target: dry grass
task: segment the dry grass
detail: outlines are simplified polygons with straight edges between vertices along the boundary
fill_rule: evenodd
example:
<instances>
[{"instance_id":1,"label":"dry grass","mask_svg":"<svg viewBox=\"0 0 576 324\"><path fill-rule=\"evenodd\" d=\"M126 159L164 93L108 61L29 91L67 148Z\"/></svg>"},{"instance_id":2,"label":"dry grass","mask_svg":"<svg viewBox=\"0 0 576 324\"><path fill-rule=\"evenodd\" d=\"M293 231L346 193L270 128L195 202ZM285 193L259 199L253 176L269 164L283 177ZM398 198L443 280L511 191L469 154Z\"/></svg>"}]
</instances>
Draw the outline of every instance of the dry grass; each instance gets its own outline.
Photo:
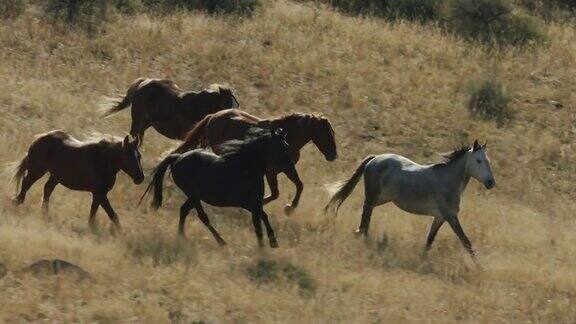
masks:
<instances>
[{"instance_id":1,"label":"dry grass","mask_svg":"<svg viewBox=\"0 0 576 324\"><path fill-rule=\"evenodd\" d=\"M319 111L334 123L340 150L339 160L328 165L314 147L306 147L298 167L306 186L301 207L288 219L281 210L293 189L283 180L281 199L268 207L282 247L277 250L257 250L248 214L235 210L207 209L229 246L220 250L200 223L189 221L189 242L176 241L177 211L183 196L171 189L166 205L156 216L136 204L144 188L135 186L122 174L110 197L126 230L123 236L112 238L106 231L109 222L100 210L101 235L86 234L90 195L57 188L52 199L54 222L45 226L40 213L41 181L31 191L25 204L16 209L10 205L8 185L0 204L0 259L11 271L0 282L0 321L161 322L175 321L242 322L526 322L574 322L576 247L574 205L576 92L576 33L574 25L548 25L549 46L527 51L503 50L491 53L444 35L434 27L341 16L327 9L281 1L269 1L257 15L247 20L181 14L163 18L136 16L111 22L103 34L89 38L83 33L64 34L51 29L31 12L0 25L0 108L0 152L5 163L21 158L35 134L59 127L79 137L91 130L122 135L130 127L127 111L105 121L97 116L97 102L117 89L123 90L138 76L170 77L184 88L194 89L213 82L228 82L236 88L243 108L256 115L273 116L292 111ZM420 256L430 219L408 215L391 206L377 209L373 218L372 241L364 244L350 234L358 224L362 193L360 189L346 202L337 220L322 215L319 207L328 200L322 185L348 176L366 154L397 152L422 162L435 159L434 154L477 137L488 140L498 187L489 192L472 182L462 204L461 223L480 253L481 269L472 263L449 228L443 227L428 259ZM510 104L515 119L505 128L471 118L466 107L467 82L488 73L497 74L512 98ZM61 258L82 266L93 278L80 284L65 277L37 278L19 271L40 258ZM143 151L145 167L151 168L160 154L174 144L149 130ZM300 275L312 288L301 288ZM549 101L560 102L564 108L556 109ZM268 270L269 263L281 268Z\"/></svg>"}]
</instances>

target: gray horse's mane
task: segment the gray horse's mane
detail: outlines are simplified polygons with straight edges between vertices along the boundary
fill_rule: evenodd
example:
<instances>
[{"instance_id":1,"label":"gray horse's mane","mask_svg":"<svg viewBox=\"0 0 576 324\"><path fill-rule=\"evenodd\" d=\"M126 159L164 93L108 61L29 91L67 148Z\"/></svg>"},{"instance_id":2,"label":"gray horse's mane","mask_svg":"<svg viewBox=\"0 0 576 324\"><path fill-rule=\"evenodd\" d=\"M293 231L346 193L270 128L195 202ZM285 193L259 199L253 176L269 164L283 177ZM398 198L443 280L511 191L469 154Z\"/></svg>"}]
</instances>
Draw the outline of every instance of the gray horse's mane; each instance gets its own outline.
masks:
<instances>
[{"instance_id":1,"label":"gray horse's mane","mask_svg":"<svg viewBox=\"0 0 576 324\"><path fill-rule=\"evenodd\" d=\"M471 147L467 146L462 146L458 148L457 148L453 151L449 153L447 153L441 154L442 160L440 164L441 165L447 165L452 163L456 161L465 155L466 153L467 152L471 150Z\"/></svg>"}]
</instances>

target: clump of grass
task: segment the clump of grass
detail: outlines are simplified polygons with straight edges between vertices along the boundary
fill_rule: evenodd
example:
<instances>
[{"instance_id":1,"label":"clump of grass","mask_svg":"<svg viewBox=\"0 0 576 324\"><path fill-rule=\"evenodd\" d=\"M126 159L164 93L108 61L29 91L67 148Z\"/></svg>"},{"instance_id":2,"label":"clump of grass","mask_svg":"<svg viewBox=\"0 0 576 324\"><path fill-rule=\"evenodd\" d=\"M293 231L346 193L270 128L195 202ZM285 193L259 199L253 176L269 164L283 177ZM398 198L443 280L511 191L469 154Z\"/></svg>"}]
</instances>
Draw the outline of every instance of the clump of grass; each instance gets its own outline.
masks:
<instances>
[{"instance_id":1,"label":"clump of grass","mask_svg":"<svg viewBox=\"0 0 576 324\"><path fill-rule=\"evenodd\" d=\"M196 11L200 11L212 14L227 14L250 15L261 5L260 0L142 0L143 5L150 11L166 13L170 13L181 10Z\"/></svg>"},{"instance_id":2,"label":"clump of grass","mask_svg":"<svg viewBox=\"0 0 576 324\"><path fill-rule=\"evenodd\" d=\"M456 34L470 41L476 41L487 44L494 45L507 45L520 46L540 43L544 41L545 37L536 22L532 17L520 15L514 13L511 6L503 0L452 0L450 4L447 20L449 29Z\"/></svg>"},{"instance_id":3,"label":"clump of grass","mask_svg":"<svg viewBox=\"0 0 576 324\"><path fill-rule=\"evenodd\" d=\"M469 97L468 102L468 109L473 116L488 120L494 120L500 127L512 119L512 113L508 105L509 101L509 98L500 82L495 77L491 76L478 80L470 81L468 88L468 93Z\"/></svg>"},{"instance_id":4,"label":"clump of grass","mask_svg":"<svg viewBox=\"0 0 576 324\"><path fill-rule=\"evenodd\" d=\"M144 235L131 238L126 242L127 253L137 261L142 263L151 262L153 266L164 266L179 263L187 265L193 263L196 259L196 248L189 242L179 238L166 238L162 235Z\"/></svg>"},{"instance_id":5,"label":"clump of grass","mask_svg":"<svg viewBox=\"0 0 576 324\"><path fill-rule=\"evenodd\" d=\"M355 14L370 15L385 18L391 20L402 19L406 20L423 22L433 20L440 19L443 0L330 0L329 3L334 7L339 9L344 12Z\"/></svg>"},{"instance_id":6,"label":"clump of grass","mask_svg":"<svg viewBox=\"0 0 576 324\"><path fill-rule=\"evenodd\" d=\"M0 0L0 18L5 19L12 19L17 17L23 13L25 9L25 4L24 0Z\"/></svg>"},{"instance_id":7,"label":"clump of grass","mask_svg":"<svg viewBox=\"0 0 576 324\"><path fill-rule=\"evenodd\" d=\"M304 296L308 296L314 293L316 289L316 283L306 269L303 268L288 261L280 261L265 259L258 259L256 263L247 267L246 272L248 278L260 284L263 283L272 283L284 280L292 284L297 284L300 294Z\"/></svg>"}]
</instances>

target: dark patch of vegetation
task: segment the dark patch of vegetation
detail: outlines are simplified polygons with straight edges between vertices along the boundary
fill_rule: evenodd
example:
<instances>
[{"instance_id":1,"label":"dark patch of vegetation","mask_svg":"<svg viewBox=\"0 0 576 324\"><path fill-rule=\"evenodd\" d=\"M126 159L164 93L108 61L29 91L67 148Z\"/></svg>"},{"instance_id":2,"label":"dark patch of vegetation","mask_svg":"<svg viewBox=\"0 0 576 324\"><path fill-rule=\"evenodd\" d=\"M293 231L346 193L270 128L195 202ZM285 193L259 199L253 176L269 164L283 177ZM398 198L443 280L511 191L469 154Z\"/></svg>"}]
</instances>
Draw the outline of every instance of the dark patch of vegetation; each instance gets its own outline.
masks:
<instances>
[{"instance_id":1,"label":"dark patch of vegetation","mask_svg":"<svg viewBox=\"0 0 576 324\"><path fill-rule=\"evenodd\" d=\"M24 0L0 0L0 18L5 19L12 19L17 17L23 13L25 9L25 4Z\"/></svg>"},{"instance_id":2,"label":"dark patch of vegetation","mask_svg":"<svg viewBox=\"0 0 576 324\"><path fill-rule=\"evenodd\" d=\"M155 266L170 265L176 263L182 263L186 265L193 263L196 259L196 251L194 246L188 241L178 238L168 239L161 235L156 235L152 234L132 238L127 241L127 253L139 262L151 262Z\"/></svg>"},{"instance_id":3,"label":"dark patch of vegetation","mask_svg":"<svg viewBox=\"0 0 576 324\"><path fill-rule=\"evenodd\" d=\"M91 34L97 32L104 21L106 20L109 1L105 0L47 0L41 4L45 14L45 19L55 26L62 28L75 27L80 27Z\"/></svg>"},{"instance_id":4,"label":"dark patch of vegetation","mask_svg":"<svg viewBox=\"0 0 576 324\"><path fill-rule=\"evenodd\" d=\"M261 5L260 0L142 0L144 7L153 11L165 13L181 10L198 11L206 12L212 14L227 14L250 15Z\"/></svg>"},{"instance_id":5,"label":"dark patch of vegetation","mask_svg":"<svg viewBox=\"0 0 576 324\"><path fill-rule=\"evenodd\" d=\"M281 262L267 259L259 259L256 263L247 267L246 272L248 278L260 284L277 282L283 279L292 284L297 284L300 294L304 296L312 295L316 290L316 283L310 275L307 270L290 262L286 261Z\"/></svg>"},{"instance_id":6,"label":"dark patch of vegetation","mask_svg":"<svg viewBox=\"0 0 576 324\"><path fill-rule=\"evenodd\" d=\"M391 20L402 19L413 21L418 21L422 22L439 19L441 15L441 9L443 0L329 0L329 3L334 7L339 9L344 12L355 14L376 16Z\"/></svg>"},{"instance_id":7,"label":"dark patch of vegetation","mask_svg":"<svg viewBox=\"0 0 576 324\"><path fill-rule=\"evenodd\" d=\"M496 45L523 45L534 44L542 42L545 38L534 19L528 16L523 16L513 13L512 7L502 0L453 0L450 5L449 11L449 15L447 19L450 30L468 40L477 41L484 43Z\"/></svg>"},{"instance_id":8,"label":"dark patch of vegetation","mask_svg":"<svg viewBox=\"0 0 576 324\"><path fill-rule=\"evenodd\" d=\"M468 89L469 98L468 101L468 109L472 115L487 120L494 120L500 127L512 119L512 114L508 106L509 98L505 92L500 82L494 77L489 77L483 79L470 82Z\"/></svg>"}]
</instances>

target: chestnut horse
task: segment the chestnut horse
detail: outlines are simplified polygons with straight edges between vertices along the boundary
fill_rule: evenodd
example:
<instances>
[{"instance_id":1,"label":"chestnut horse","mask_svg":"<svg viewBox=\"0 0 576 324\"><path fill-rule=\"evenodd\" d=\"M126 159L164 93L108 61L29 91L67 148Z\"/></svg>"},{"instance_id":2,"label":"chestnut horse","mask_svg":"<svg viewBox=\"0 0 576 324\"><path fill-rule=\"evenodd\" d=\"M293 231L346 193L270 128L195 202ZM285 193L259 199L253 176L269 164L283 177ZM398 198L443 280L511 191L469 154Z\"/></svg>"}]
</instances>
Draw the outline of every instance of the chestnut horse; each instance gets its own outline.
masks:
<instances>
[{"instance_id":1,"label":"chestnut horse","mask_svg":"<svg viewBox=\"0 0 576 324\"><path fill-rule=\"evenodd\" d=\"M98 207L102 206L113 223L116 230L120 230L120 224L117 215L110 204L106 194L114 187L117 173L121 170L128 174L137 185L143 182L144 176L140 162L141 155L138 150L139 138L132 140L127 135L124 140L102 139L98 141L79 141L61 130L56 130L39 135L29 148L28 153L17 166L13 179L21 188L19 193L14 199L14 203L18 205L23 203L27 192L33 184L48 172L50 176L44 187L44 192L42 206L46 215L49 207L49 199L56 185L60 184L72 190L92 192L92 202L89 223L91 229L95 231L95 218Z\"/></svg>"},{"instance_id":2,"label":"chestnut horse","mask_svg":"<svg viewBox=\"0 0 576 324\"><path fill-rule=\"evenodd\" d=\"M182 140L193 125L209 114L225 109L238 108L239 104L233 93L231 88L216 84L212 85L207 89L197 92L185 91L179 88L173 81L166 79L159 79L137 78L129 88L125 96L111 99L102 105L105 110L103 117L109 116L118 112L131 105L131 115L132 119L130 133L134 137L139 137L142 145L144 133L151 126L162 135L171 139L178 139Z\"/></svg>"},{"instance_id":3,"label":"chestnut horse","mask_svg":"<svg viewBox=\"0 0 576 324\"><path fill-rule=\"evenodd\" d=\"M241 139L245 138L251 128L255 126L262 128L282 128L286 133L286 141L289 146L289 150L292 161L296 164L300 157L300 149L310 141L321 151L327 161L334 161L337 157L337 151L333 128L327 118L303 113L294 113L286 116L273 119L262 119L251 115L243 111L235 109L228 109L207 116L196 125L189 133L183 143L173 152L182 153L201 145L205 147L211 147L216 154L222 154L222 144L228 140ZM279 194L277 176L281 171L277 166L269 165L266 174L267 181L271 191L270 195L264 198L264 205L278 198ZM290 205L286 206L285 213L289 213L298 205L303 189L303 184L299 178L286 174L296 187L296 194Z\"/></svg>"}]
</instances>

